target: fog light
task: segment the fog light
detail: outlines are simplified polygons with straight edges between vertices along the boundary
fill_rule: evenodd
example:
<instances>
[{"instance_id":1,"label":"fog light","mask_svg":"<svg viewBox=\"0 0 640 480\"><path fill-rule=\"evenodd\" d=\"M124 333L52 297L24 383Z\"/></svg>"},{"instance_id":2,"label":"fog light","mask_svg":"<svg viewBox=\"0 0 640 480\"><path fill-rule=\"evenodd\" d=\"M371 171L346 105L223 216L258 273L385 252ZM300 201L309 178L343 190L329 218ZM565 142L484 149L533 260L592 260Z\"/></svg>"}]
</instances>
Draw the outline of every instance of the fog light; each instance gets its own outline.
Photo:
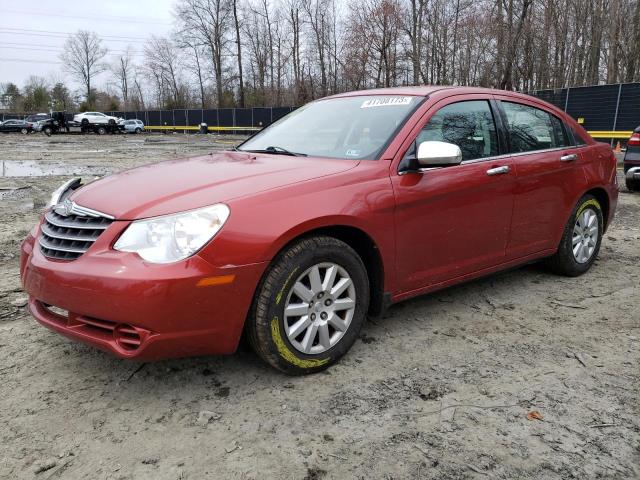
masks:
<instances>
[{"instance_id":1,"label":"fog light","mask_svg":"<svg viewBox=\"0 0 640 480\"><path fill-rule=\"evenodd\" d=\"M116 326L113 332L114 339L118 345L122 348L126 350L134 350L140 347L142 341L141 336L137 329L130 325L124 324L120 324Z\"/></svg>"}]
</instances>

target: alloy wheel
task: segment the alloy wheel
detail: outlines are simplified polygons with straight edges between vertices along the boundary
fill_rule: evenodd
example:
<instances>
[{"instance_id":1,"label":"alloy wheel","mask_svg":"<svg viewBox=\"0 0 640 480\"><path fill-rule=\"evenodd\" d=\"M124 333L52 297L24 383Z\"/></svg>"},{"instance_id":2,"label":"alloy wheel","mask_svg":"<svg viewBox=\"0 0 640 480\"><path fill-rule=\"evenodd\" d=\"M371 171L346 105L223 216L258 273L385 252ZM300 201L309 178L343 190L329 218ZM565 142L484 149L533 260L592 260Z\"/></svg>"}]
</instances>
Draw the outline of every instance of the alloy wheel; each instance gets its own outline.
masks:
<instances>
[{"instance_id":1,"label":"alloy wheel","mask_svg":"<svg viewBox=\"0 0 640 480\"><path fill-rule=\"evenodd\" d=\"M593 255L597 244L599 232L598 218L595 212L588 208L579 214L573 229L572 248L574 257L577 262L583 264L588 262Z\"/></svg>"},{"instance_id":2,"label":"alloy wheel","mask_svg":"<svg viewBox=\"0 0 640 480\"><path fill-rule=\"evenodd\" d=\"M299 276L293 286L287 298L284 309L284 326L288 340L295 349L306 354L319 354L328 350L338 343L347 331L355 313L356 303L356 292L354 284L348 273L343 267L331 262L324 262L312 266Z\"/></svg>"}]
</instances>

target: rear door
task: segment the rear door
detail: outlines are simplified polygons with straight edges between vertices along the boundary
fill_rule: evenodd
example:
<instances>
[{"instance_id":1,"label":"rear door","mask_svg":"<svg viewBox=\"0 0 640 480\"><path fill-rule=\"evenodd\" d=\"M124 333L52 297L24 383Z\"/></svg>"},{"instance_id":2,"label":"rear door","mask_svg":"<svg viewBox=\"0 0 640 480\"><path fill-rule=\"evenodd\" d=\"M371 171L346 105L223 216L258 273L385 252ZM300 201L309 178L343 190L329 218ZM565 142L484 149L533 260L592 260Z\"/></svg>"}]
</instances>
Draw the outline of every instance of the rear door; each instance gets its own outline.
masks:
<instances>
[{"instance_id":1,"label":"rear door","mask_svg":"<svg viewBox=\"0 0 640 480\"><path fill-rule=\"evenodd\" d=\"M457 144L462 150L463 160L460 165L429 169L420 173L403 173L401 164L391 176L396 202L395 212L397 256L396 266L398 282L403 293L435 285L503 262L509 233L515 184L515 174L512 170L510 158L500 155L499 131L489 97L481 95L469 95L463 97L451 97L434 105L416 128L422 128L407 141L413 142L405 149L405 159L421 141L434 140Z\"/></svg>"},{"instance_id":2,"label":"rear door","mask_svg":"<svg viewBox=\"0 0 640 480\"><path fill-rule=\"evenodd\" d=\"M577 192L585 182L581 166L583 162L583 147L575 145L562 120L549 110L536 103L510 97L498 95L499 104L517 179L517 187L515 192L513 218L511 232L506 254L507 260L520 258L557 247Z\"/></svg>"}]
</instances>

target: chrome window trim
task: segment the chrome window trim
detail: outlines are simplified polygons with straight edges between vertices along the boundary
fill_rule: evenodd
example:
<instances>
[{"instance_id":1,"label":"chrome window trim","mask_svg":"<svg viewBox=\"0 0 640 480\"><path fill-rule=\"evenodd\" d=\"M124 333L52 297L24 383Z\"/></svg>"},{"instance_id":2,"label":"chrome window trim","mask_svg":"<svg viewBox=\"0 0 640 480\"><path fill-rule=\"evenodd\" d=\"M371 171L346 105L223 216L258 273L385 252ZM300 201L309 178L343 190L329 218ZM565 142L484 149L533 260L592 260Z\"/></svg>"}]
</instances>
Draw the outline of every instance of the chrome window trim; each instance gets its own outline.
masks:
<instances>
[{"instance_id":1,"label":"chrome window trim","mask_svg":"<svg viewBox=\"0 0 640 480\"><path fill-rule=\"evenodd\" d=\"M498 159L502 159L510 157L518 157L533 154L566 150L580 147L574 146L568 146L566 147L558 147L547 149L542 149L531 151L510 153L489 157L485 157L476 159L468 160L461 162L461 164L474 163Z\"/></svg>"},{"instance_id":2,"label":"chrome window trim","mask_svg":"<svg viewBox=\"0 0 640 480\"><path fill-rule=\"evenodd\" d=\"M462 161L459 165L454 165L439 167L426 167L418 169L417 172L421 173L433 170L439 170L443 168L449 168L462 165L472 164L509 158L514 157L519 157L527 155L547 152L551 152L571 149L574 148L579 148L589 146L587 145L578 146L558 147L550 149L542 149L533 151L510 153L505 154ZM397 173L400 176L410 173L416 173L416 171L402 171Z\"/></svg>"}]
</instances>

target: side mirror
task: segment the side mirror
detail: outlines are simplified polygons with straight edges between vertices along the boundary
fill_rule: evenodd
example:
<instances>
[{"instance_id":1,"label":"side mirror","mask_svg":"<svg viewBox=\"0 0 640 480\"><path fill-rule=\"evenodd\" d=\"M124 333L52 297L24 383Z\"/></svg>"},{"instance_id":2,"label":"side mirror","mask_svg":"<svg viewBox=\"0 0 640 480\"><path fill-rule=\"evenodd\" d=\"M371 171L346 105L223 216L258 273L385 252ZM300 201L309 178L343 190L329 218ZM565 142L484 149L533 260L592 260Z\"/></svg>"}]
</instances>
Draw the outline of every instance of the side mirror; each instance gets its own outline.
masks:
<instances>
[{"instance_id":1,"label":"side mirror","mask_svg":"<svg viewBox=\"0 0 640 480\"><path fill-rule=\"evenodd\" d=\"M437 141L424 141L419 144L417 152L417 159L418 163L421 167L438 166L457 165L461 163L462 159L462 153L460 147L452 143Z\"/></svg>"}]
</instances>

